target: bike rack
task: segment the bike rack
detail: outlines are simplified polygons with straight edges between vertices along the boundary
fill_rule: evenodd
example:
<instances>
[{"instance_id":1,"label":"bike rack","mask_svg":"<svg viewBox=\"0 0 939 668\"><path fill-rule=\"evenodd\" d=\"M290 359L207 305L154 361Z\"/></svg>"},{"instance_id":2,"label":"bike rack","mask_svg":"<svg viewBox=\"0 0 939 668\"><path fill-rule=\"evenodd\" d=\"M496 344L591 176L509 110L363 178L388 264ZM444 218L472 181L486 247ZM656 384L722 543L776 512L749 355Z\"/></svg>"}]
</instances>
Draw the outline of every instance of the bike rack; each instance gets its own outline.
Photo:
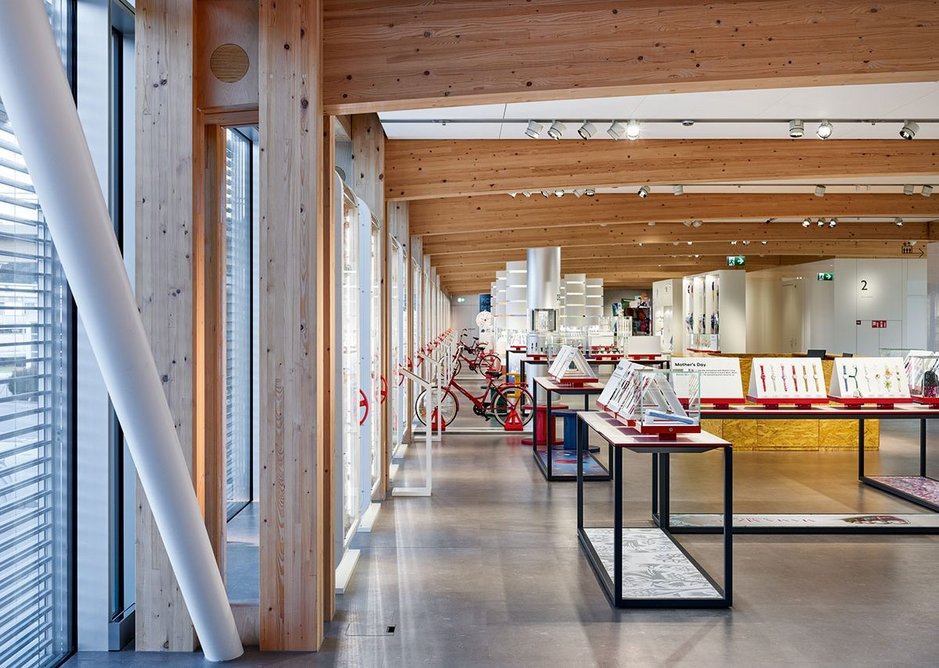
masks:
<instances>
[{"instance_id":1,"label":"bike rack","mask_svg":"<svg viewBox=\"0 0 939 668\"><path fill-rule=\"evenodd\" d=\"M424 487L403 487L393 486L392 491L392 496L431 497L432 489L432 431L429 423L425 433L425 456L426 460L425 483ZM438 416L439 414L439 396L435 398L434 384L400 365L399 371L408 379L424 388L430 395L431 403L436 398L438 405Z\"/></svg>"}]
</instances>

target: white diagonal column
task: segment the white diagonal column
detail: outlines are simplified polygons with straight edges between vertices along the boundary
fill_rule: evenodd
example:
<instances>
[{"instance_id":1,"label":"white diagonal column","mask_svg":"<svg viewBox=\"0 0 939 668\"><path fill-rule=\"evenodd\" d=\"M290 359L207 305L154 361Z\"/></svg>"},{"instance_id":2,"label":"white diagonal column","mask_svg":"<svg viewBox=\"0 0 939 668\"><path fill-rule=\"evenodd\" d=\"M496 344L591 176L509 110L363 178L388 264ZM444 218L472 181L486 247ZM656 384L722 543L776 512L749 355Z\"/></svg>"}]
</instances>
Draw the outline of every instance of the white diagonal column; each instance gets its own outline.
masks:
<instances>
[{"instance_id":1,"label":"white diagonal column","mask_svg":"<svg viewBox=\"0 0 939 668\"><path fill-rule=\"evenodd\" d=\"M40 0L0 0L0 95L16 133L52 237L124 432L144 489L207 660L233 660L243 652L225 589L206 531L172 417L124 266L47 15Z\"/></svg>"}]
</instances>

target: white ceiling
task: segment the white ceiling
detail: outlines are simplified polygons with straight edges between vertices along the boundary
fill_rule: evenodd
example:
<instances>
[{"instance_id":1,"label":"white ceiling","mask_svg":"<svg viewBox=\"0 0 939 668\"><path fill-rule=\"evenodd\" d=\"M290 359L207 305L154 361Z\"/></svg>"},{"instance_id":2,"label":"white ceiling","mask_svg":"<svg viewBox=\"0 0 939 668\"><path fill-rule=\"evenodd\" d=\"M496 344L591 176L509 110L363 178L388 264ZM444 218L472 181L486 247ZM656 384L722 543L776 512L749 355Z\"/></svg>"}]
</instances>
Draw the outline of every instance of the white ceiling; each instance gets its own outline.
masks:
<instances>
[{"instance_id":1,"label":"white ceiling","mask_svg":"<svg viewBox=\"0 0 939 668\"><path fill-rule=\"evenodd\" d=\"M380 113L387 136L394 139L525 139L524 132L528 118L550 123L554 118L627 120L660 119L744 119L758 121L762 119L939 119L939 82L882 84L691 93L500 104L410 110ZM784 123L696 124L688 128L676 123L658 124L642 123L642 137L680 139L749 138L786 138L789 129ZM898 139L899 124L835 124L832 138ZM938 124L922 124L916 138L939 139ZM484 123L431 123L435 119L474 119L492 121ZM597 123L597 133L592 140L608 139L607 124ZM806 122L805 140L815 139L816 124ZM569 124L563 138L578 139L577 125ZM420 123L392 123L393 120L420 120ZM524 122L506 122L502 119L520 119Z\"/></svg>"}]
</instances>

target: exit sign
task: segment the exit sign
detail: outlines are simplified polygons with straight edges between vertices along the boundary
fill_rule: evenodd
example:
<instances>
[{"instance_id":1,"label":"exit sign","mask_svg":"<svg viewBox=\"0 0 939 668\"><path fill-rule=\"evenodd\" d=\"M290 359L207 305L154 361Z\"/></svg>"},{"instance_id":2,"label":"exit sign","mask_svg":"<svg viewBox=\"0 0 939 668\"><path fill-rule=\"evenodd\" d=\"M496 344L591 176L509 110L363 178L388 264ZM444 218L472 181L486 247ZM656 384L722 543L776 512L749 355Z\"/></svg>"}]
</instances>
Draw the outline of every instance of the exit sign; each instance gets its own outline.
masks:
<instances>
[{"instance_id":1,"label":"exit sign","mask_svg":"<svg viewBox=\"0 0 939 668\"><path fill-rule=\"evenodd\" d=\"M817 281L834 281L834 274L831 272L817 272Z\"/></svg>"},{"instance_id":2,"label":"exit sign","mask_svg":"<svg viewBox=\"0 0 939 668\"><path fill-rule=\"evenodd\" d=\"M887 320L872 320L871 323L872 328L877 329L887 328Z\"/></svg>"},{"instance_id":3,"label":"exit sign","mask_svg":"<svg viewBox=\"0 0 939 668\"><path fill-rule=\"evenodd\" d=\"M727 256L727 267L741 267L745 266L746 262L746 256Z\"/></svg>"}]
</instances>

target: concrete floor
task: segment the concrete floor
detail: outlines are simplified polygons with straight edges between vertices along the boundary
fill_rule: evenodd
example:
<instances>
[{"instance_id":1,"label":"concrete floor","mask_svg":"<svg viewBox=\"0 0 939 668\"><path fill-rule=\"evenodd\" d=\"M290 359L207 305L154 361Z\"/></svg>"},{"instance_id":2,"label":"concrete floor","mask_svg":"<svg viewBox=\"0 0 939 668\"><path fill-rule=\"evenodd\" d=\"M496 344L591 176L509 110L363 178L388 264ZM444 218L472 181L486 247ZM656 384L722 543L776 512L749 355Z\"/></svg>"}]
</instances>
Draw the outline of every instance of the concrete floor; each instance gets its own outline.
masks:
<instances>
[{"instance_id":1,"label":"concrete floor","mask_svg":"<svg viewBox=\"0 0 939 668\"><path fill-rule=\"evenodd\" d=\"M575 486L564 482L547 485L518 436L448 435L435 451L433 498L395 498L385 503L372 533L355 538L363 554L348 592L338 600L338 613L322 651L316 655L248 654L235 665L256 666L623 666L683 665L696 666L926 666L939 664L937 593L939 589L939 536L736 536L735 541L735 607L728 611L616 611L609 608L575 538ZM918 512L915 506L857 485L854 455L830 453L737 453L738 510ZM699 459L675 467L676 503L691 511L718 505L717 457L685 455ZM200 655L112 653L78 654L68 666L202 666ZM638 455L628 470L627 517L646 518L648 459ZM876 457L886 469L908 466L916 434L898 426L885 436L884 452ZM683 542L703 565L719 573L721 554L716 536L683 537ZM589 484L590 515L603 516L612 493L609 482ZM406 459L401 483L417 467Z\"/></svg>"}]
</instances>

